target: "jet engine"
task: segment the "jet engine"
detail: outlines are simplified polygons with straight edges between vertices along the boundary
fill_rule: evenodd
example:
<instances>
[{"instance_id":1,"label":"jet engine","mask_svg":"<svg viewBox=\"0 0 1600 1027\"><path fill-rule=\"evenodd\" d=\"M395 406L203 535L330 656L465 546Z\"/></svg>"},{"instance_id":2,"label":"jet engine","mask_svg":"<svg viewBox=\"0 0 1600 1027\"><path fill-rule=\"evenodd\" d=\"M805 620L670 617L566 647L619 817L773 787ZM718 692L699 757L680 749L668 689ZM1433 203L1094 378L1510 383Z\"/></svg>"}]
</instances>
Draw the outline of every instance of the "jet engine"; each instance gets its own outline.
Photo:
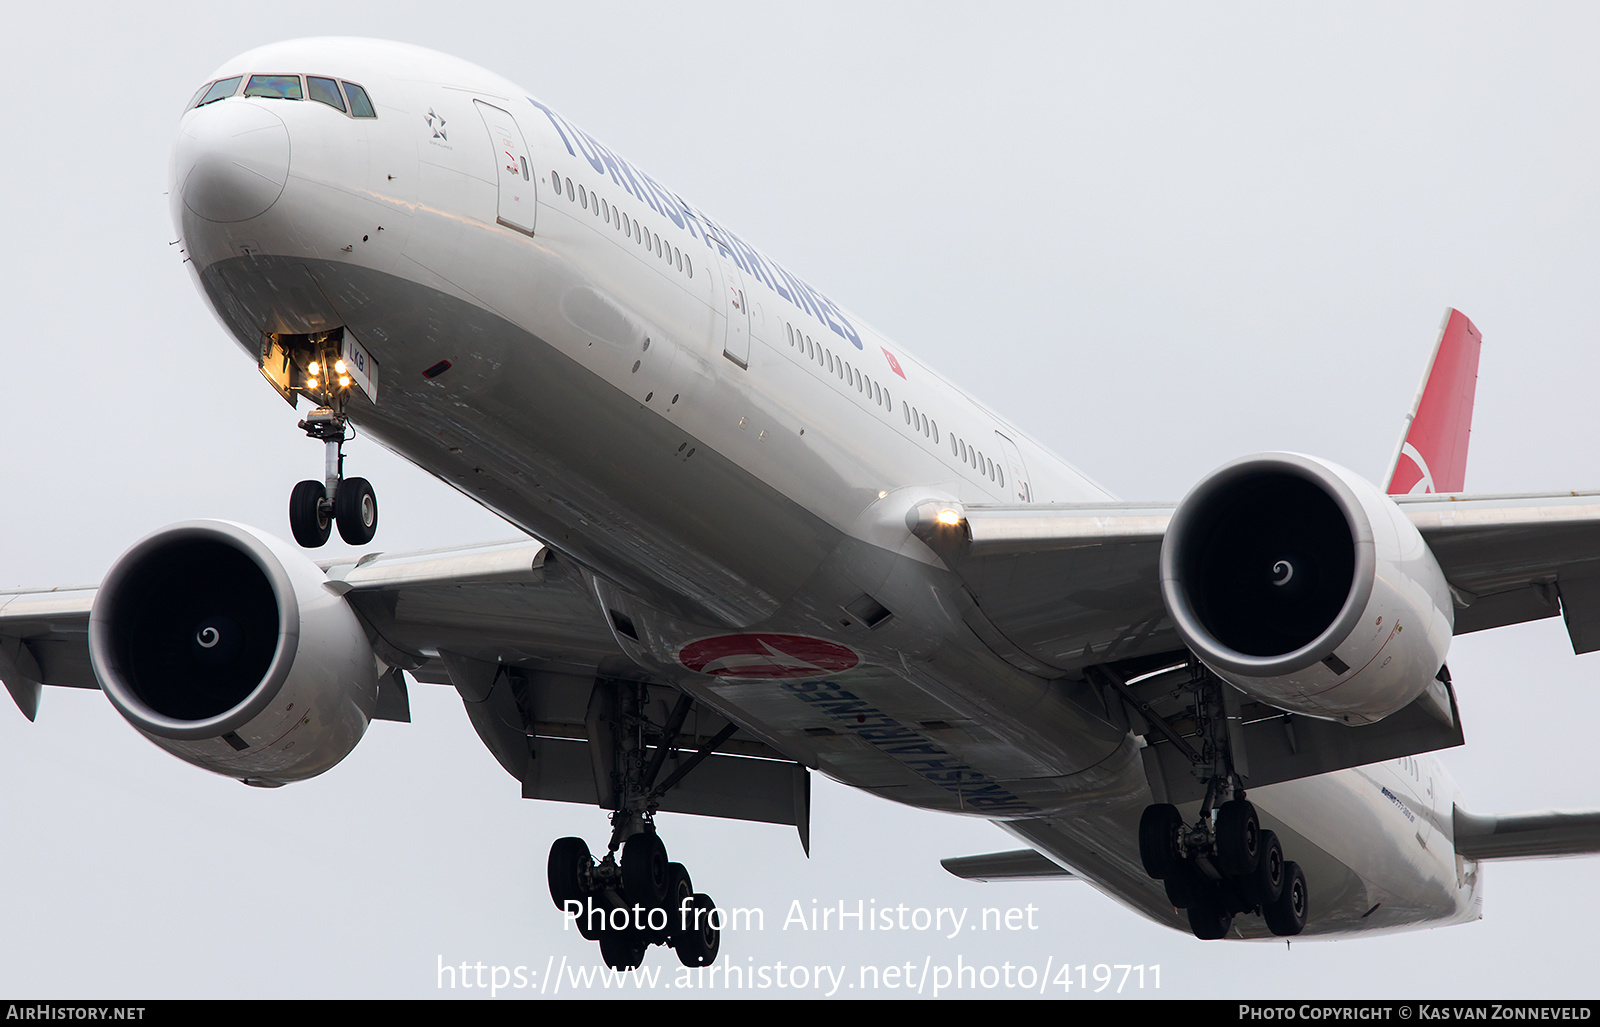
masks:
<instances>
[{"instance_id":1,"label":"jet engine","mask_svg":"<svg viewBox=\"0 0 1600 1027\"><path fill-rule=\"evenodd\" d=\"M1162 595L1169 615L1185 643L1212 671L1253 697L1283 710L1352 724L1373 723L1406 706L1425 689L1443 664L1453 630L1453 606L1445 578L1421 535L1392 500L1346 468L1298 454L1274 453L1243 458L1224 465L1200 482L1177 507L1164 539L1160 561Z\"/></svg>"},{"instance_id":2,"label":"jet engine","mask_svg":"<svg viewBox=\"0 0 1600 1027\"><path fill-rule=\"evenodd\" d=\"M141 539L115 563L96 594L89 625L90 658L103 691L120 713L149 740L191 764L256 785L273 786L317 776L343 759L360 740L376 709L378 668L365 632L347 602L326 589L324 572L285 542L239 524L195 520L170 526Z\"/></svg>"}]
</instances>

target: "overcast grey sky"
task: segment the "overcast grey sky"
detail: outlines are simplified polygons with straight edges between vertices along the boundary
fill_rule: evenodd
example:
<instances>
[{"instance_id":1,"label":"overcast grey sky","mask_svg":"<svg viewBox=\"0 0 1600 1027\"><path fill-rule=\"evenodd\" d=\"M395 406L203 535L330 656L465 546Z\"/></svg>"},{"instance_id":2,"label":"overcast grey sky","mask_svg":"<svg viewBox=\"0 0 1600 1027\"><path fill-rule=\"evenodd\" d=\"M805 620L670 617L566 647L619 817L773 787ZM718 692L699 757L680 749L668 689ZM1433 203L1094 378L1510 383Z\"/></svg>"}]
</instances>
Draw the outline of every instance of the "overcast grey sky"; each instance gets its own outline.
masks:
<instances>
[{"instance_id":1,"label":"overcast grey sky","mask_svg":"<svg viewBox=\"0 0 1600 1027\"><path fill-rule=\"evenodd\" d=\"M377 35L433 47L508 75L1128 499L1175 499L1211 467L1251 451L1297 448L1381 477L1445 305L1460 306L1485 334L1468 488L1500 492L1600 486L1595 385L1600 15L1591 5L981 5L802 4L780 12L748 4L44 4L13 20L0 75L8 99L3 167L4 367L0 586L93 582L136 537L196 515L237 519L285 535L288 488L320 472L321 453L210 317L179 263L163 190L180 108L216 64L259 43L307 35ZM557 835L604 836L599 810L527 802L475 737L452 690L416 687L413 725L378 724L347 762L315 782L263 793L185 766L135 735L96 692L50 692L35 726L0 708L0 993L36 996L432 996L438 959L544 967L547 958L594 962L595 947L561 931L544 886L544 853ZM993 826L901 809L816 779L811 860L788 829L663 816L664 840L719 903L766 909L766 930L724 938L724 958L744 963L1106 963L1161 964L1161 996L1593 996L1591 925L1600 914L1591 860L1489 866L1483 923L1377 939L1252 945L1205 943L1146 922L1083 884L982 886L948 878L938 857L1013 847ZM1600 656L1574 657L1558 622L1458 639L1451 658L1469 744L1445 757L1474 811L1600 807L1591 736L1600 716ZM360 441L349 459L378 488L388 551L506 536L506 528L418 470ZM801 934L780 926L792 900L934 907L1037 906L1040 930L967 935Z\"/></svg>"}]
</instances>

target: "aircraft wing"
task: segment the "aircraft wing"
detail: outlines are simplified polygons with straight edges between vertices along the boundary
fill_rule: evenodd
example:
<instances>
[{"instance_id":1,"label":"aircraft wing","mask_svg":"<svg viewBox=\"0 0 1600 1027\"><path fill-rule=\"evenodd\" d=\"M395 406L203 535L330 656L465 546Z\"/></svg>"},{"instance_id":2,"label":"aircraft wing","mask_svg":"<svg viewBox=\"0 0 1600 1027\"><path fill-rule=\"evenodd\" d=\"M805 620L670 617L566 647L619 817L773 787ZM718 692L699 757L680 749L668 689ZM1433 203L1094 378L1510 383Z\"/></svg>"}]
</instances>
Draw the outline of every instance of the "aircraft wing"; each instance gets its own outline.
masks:
<instances>
[{"instance_id":1,"label":"aircraft wing","mask_svg":"<svg viewBox=\"0 0 1600 1027\"><path fill-rule=\"evenodd\" d=\"M940 523L938 503L919 507L916 531L959 577L973 601L968 619L976 631L1018 666L1066 672L1184 649L1161 601L1158 566L1162 540L1175 506L1125 503L965 507L958 526ZM1600 491L1509 495L1424 495L1394 498L1428 544L1452 589L1457 634L1563 614L1576 653L1600 650Z\"/></svg>"},{"instance_id":2,"label":"aircraft wing","mask_svg":"<svg viewBox=\"0 0 1600 1027\"><path fill-rule=\"evenodd\" d=\"M461 695L469 718L493 756L520 782L525 797L613 806L615 800L607 762L609 730L603 700L610 700L607 666L626 661L583 573L532 539L321 563L327 589L345 598L358 615L375 655L390 669L380 679L377 719L410 720L403 670L420 682L453 685ZM806 770L709 709L695 705L661 771L663 778L693 761L692 772L659 803L662 810L794 825L807 842L810 794ZM99 688L89 657L88 632L96 586L0 593L0 678L30 721L37 715L43 685ZM675 688L651 682L649 707L664 715L683 699Z\"/></svg>"},{"instance_id":3,"label":"aircraft wing","mask_svg":"<svg viewBox=\"0 0 1600 1027\"><path fill-rule=\"evenodd\" d=\"M574 569L556 566L541 542L521 540L403 554L372 553L354 560L323 562L329 590L346 597L365 621L377 655L389 665L415 672L420 680L449 680L440 658L428 654L442 649L489 661L512 660L532 652L542 659L588 661L621 654ZM14 693L39 684L98 689L88 655L87 632L96 586L0 592L0 675ZM19 699L30 720L37 708L37 698L30 708Z\"/></svg>"}]
</instances>

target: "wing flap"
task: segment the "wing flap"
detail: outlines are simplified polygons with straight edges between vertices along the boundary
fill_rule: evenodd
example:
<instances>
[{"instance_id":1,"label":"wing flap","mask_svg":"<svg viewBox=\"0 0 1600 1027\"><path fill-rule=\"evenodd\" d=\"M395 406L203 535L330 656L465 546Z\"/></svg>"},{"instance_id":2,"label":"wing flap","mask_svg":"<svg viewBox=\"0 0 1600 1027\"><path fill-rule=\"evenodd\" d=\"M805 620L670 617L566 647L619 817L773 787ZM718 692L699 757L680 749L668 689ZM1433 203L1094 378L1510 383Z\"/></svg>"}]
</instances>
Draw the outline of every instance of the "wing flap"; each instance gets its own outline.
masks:
<instances>
[{"instance_id":1,"label":"wing flap","mask_svg":"<svg viewBox=\"0 0 1600 1027\"><path fill-rule=\"evenodd\" d=\"M1396 499L1437 558L1456 599L1456 634L1563 614L1576 653L1600 650L1600 492L1567 492L1544 494L1404 497Z\"/></svg>"}]
</instances>

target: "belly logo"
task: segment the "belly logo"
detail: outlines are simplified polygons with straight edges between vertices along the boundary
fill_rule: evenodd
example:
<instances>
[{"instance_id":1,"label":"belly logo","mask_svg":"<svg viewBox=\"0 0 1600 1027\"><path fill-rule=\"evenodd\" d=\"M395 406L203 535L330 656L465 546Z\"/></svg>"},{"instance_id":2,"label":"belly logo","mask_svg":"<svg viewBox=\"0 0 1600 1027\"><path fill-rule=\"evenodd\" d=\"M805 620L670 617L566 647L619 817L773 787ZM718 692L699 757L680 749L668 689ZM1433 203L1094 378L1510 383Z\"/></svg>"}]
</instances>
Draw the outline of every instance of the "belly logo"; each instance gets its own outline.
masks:
<instances>
[{"instance_id":1,"label":"belly logo","mask_svg":"<svg viewBox=\"0 0 1600 1027\"><path fill-rule=\"evenodd\" d=\"M786 679L812 677L849 670L861 661L852 650L831 641L800 635L760 633L726 635L698 640L683 647L679 654L679 661L691 671L729 679Z\"/></svg>"}]
</instances>

